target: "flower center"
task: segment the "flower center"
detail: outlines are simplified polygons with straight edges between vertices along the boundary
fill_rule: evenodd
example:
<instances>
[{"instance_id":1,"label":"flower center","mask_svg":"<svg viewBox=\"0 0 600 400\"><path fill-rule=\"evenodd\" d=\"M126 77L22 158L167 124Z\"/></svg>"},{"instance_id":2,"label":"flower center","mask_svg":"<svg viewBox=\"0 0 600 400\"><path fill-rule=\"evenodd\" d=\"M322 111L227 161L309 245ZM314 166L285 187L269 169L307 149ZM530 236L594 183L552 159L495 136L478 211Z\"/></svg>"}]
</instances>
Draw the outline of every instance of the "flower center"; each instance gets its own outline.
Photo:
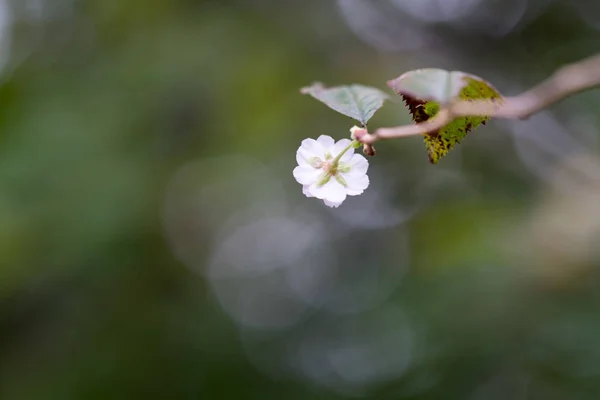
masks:
<instances>
[{"instance_id":1,"label":"flower center","mask_svg":"<svg viewBox=\"0 0 600 400\"><path fill-rule=\"evenodd\" d=\"M332 161L324 161L322 169L332 176L335 176L337 173L338 167L337 163L333 163Z\"/></svg>"},{"instance_id":2,"label":"flower center","mask_svg":"<svg viewBox=\"0 0 600 400\"><path fill-rule=\"evenodd\" d=\"M317 182L317 186L322 186L328 183L332 177L343 186L347 188L348 184L340 172L345 173L350 172L351 166L340 161L342 157L349 149L357 146L360 142L354 140L334 158L330 152L325 152L325 161L317 157L313 157L309 162L313 168L324 170Z\"/></svg>"}]
</instances>

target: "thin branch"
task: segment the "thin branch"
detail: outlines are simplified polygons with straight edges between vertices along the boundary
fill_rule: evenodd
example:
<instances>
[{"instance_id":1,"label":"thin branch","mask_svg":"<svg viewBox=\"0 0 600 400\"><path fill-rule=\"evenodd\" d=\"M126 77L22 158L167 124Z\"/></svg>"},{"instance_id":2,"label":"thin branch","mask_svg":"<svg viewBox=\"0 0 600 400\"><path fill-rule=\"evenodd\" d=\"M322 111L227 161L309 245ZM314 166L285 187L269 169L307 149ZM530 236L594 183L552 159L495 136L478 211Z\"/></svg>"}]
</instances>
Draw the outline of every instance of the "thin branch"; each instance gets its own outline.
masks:
<instances>
[{"instance_id":1,"label":"thin branch","mask_svg":"<svg viewBox=\"0 0 600 400\"><path fill-rule=\"evenodd\" d=\"M456 118L467 116L487 116L508 119L524 119L573 94L600 86L600 53L580 61L560 68L547 79L531 89L512 97L504 97L500 100L484 100L458 101L439 111L434 118L418 124L413 124L389 128L379 128L372 134L367 133L358 138L365 146L365 150L372 149L372 144L379 140L390 139L418 135L422 135L439 130Z\"/></svg>"}]
</instances>

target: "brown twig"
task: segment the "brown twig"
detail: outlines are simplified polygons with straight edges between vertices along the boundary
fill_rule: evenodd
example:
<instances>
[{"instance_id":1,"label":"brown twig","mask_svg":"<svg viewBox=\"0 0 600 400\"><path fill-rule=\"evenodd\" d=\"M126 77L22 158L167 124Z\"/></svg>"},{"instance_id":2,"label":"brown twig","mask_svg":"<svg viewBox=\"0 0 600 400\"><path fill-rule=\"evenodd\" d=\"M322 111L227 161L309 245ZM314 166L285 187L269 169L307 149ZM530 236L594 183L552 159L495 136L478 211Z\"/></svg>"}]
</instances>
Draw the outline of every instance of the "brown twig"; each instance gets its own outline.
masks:
<instances>
[{"instance_id":1,"label":"brown twig","mask_svg":"<svg viewBox=\"0 0 600 400\"><path fill-rule=\"evenodd\" d=\"M512 97L503 97L501 101L485 100L460 101L452 103L447 107L440 110L435 117L421 123L388 128L379 128L374 133L362 135L358 139L365 145L365 149L372 148L372 144L380 140L427 134L439 130L456 118L466 116L487 116L508 119L524 119L573 94L589 89L600 86L600 53L559 69L547 79L531 89Z\"/></svg>"}]
</instances>

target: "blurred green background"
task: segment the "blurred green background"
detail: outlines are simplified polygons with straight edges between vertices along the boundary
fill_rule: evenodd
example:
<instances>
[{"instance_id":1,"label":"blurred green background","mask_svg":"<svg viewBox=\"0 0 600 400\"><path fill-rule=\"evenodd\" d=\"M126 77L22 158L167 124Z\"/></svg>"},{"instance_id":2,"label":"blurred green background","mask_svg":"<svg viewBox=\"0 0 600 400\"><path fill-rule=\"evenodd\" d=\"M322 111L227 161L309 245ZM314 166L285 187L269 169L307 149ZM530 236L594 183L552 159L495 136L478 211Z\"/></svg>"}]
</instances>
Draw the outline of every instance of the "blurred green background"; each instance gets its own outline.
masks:
<instances>
[{"instance_id":1,"label":"blurred green background","mask_svg":"<svg viewBox=\"0 0 600 400\"><path fill-rule=\"evenodd\" d=\"M590 91L568 99L525 121L495 121L477 130L437 165L429 165L422 140L414 138L377 143L378 155L370 159L370 187L335 210L304 196L291 174L300 140L325 134L342 139L354 123L298 91L315 80L334 85L357 82L387 90L384 82L414 68L429 67L463 70L486 78L505 94L516 94L545 78L560 65L594 54L600 42L600 6L591 1L513 0L255 0L0 0L0 399L350 399L600 399L600 134L600 91ZM387 104L370 122L370 128L408 123L410 118L401 101Z\"/></svg>"}]
</instances>

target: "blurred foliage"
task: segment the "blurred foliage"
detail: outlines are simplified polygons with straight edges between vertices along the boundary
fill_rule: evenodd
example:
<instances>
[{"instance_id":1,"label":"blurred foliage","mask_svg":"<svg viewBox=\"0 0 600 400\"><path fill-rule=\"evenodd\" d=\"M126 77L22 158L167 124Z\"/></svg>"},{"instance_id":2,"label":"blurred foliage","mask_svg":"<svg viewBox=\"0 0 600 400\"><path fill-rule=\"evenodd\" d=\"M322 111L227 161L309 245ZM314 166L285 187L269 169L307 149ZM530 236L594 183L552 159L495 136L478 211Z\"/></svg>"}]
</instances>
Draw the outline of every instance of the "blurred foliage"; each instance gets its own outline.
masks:
<instances>
[{"instance_id":1,"label":"blurred foliage","mask_svg":"<svg viewBox=\"0 0 600 400\"><path fill-rule=\"evenodd\" d=\"M79 399L196 398L325 399L363 397L383 399L595 399L600 395L600 302L597 241L600 237L598 109L600 95L595 91L570 100L527 122L487 124L434 168L423 159L419 138L379 143L369 171L372 184L365 194L332 211L303 196L291 173L300 140L324 134L345 138L353 122L298 94L298 88L317 79L330 83L359 82L376 87L407 70L429 66L468 71L490 80L502 93L517 93L563 64L597 51L599 9L576 2L542 0L511 2L513 9L484 1L477 2L477 17L456 14L452 20L424 21L400 7L403 1L326 1L61 0L5 0L0 2L0 46L3 50L0 97L0 399ZM370 122L371 127L408 123L410 116L399 102L385 106ZM434 10L450 14L454 0Z\"/></svg>"}]
</instances>

